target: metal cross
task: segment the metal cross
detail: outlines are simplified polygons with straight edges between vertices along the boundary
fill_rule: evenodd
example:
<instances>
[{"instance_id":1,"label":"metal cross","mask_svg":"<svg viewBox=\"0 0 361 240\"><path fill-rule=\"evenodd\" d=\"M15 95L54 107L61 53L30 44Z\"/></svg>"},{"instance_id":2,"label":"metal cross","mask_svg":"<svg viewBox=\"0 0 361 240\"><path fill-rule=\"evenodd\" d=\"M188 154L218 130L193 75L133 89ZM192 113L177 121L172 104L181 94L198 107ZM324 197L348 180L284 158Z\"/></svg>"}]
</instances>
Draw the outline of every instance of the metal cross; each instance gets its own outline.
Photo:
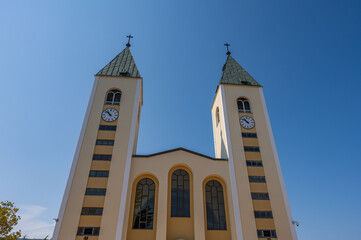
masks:
<instances>
[{"instance_id":1,"label":"metal cross","mask_svg":"<svg viewBox=\"0 0 361 240\"><path fill-rule=\"evenodd\" d=\"M227 53L225 54L230 55L231 53L229 50L229 46L231 45L227 42L223 45L227 47Z\"/></svg>"},{"instance_id":2,"label":"metal cross","mask_svg":"<svg viewBox=\"0 0 361 240\"><path fill-rule=\"evenodd\" d=\"M127 36L126 36L128 39L128 44L127 42L126 46L129 47L131 46L130 42L131 38L132 38L134 37L130 34Z\"/></svg>"}]
</instances>

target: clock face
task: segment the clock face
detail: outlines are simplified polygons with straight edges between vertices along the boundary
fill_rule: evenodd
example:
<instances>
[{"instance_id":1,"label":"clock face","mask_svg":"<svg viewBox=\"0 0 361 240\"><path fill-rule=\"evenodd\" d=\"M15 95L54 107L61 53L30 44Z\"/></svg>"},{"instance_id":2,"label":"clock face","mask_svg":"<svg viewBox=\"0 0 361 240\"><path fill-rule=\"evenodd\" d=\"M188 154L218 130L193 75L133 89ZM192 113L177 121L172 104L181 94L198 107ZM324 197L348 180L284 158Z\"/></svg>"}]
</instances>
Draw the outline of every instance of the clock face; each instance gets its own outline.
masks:
<instances>
[{"instance_id":1,"label":"clock face","mask_svg":"<svg viewBox=\"0 0 361 240\"><path fill-rule=\"evenodd\" d=\"M254 128L255 124L255 122L253 118L249 116L243 116L240 118L240 122L241 126L247 129L251 129Z\"/></svg>"},{"instance_id":2,"label":"clock face","mask_svg":"<svg viewBox=\"0 0 361 240\"><path fill-rule=\"evenodd\" d=\"M111 122L117 119L119 115L119 114L117 110L113 108L107 108L109 109L105 109L102 113L102 115L101 115L103 120L109 122Z\"/></svg>"}]
</instances>

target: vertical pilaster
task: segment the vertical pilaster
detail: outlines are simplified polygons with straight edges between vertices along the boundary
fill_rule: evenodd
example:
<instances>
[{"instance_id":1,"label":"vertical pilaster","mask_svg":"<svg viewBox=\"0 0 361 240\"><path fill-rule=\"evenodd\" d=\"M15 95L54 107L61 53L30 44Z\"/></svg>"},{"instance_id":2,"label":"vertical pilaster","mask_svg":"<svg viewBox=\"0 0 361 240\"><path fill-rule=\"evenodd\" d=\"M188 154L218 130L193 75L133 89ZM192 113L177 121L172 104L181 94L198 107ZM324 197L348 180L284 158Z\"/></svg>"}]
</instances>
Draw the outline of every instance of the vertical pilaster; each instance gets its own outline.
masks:
<instances>
[{"instance_id":1,"label":"vertical pilaster","mask_svg":"<svg viewBox=\"0 0 361 240\"><path fill-rule=\"evenodd\" d=\"M167 233L167 206L168 204L167 199L168 181L167 174L165 174L160 176L159 180L158 199L158 206L155 208L157 212L156 235L156 240L162 240L166 239Z\"/></svg>"},{"instance_id":2,"label":"vertical pilaster","mask_svg":"<svg viewBox=\"0 0 361 240\"><path fill-rule=\"evenodd\" d=\"M204 198L203 194L204 190L202 184L204 179L203 179L197 175L194 175L193 180L194 188L192 189L202 189L202 191L195 191L193 192L194 196L194 225L195 233L194 238L197 240L205 240L205 227L204 202L203 198Z\"/></svg>"},{"instance_id":3,"label":"vertical pilaster","mask_svg":"<svg viewBox=\"0 0 361 240\"><path fill-rule=\"evenodd\" d=\"M231 136L228 118L228 112L226 98L225 94L224 87L222 84L220 87L223 109L224 114L223 115L223 120L225 125L226 137L226 146L228 154L229 172L231 185L232 195L232 199L236 229L236 234L237 240L243 240L243 235L241 219L240 212L238 195L238 191L236 179L236 172L233 156L233 151L231 141Z\"/></svg>"},{"instance_id":4,"label":"vertical pilaster","mask_svg":"<svg viewBox=\"0 0 361 240\"><path fill-rule=\"evenodd\" d=\"M132 120L131 124L130 131L127 154L125 165L121 195L119 211L118 218L116 233L116 240L122 240L123 229L127 229L123 226L125 214L126 209L125 209L128 192L129 180L131 164L132 154L133 153L134 141L136 133L137 117L140 98L141 86L141 79L137 80L136 90L134 98L134 102L132 114Z\"/></svg>"}]
</instances>

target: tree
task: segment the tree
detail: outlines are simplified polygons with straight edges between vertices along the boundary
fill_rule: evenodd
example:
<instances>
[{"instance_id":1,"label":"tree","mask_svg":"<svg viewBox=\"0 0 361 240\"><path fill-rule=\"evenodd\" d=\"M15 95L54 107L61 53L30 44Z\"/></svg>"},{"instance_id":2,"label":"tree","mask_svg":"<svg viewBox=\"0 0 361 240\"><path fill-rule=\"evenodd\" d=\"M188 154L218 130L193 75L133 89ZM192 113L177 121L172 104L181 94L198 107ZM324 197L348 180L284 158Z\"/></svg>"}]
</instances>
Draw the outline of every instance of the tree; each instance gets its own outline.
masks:
<instances>
[{"instance_id":1,"label":"tree","mask_svg":"<svg viewBox=\"0 0 361 240\"><path fill-rule=\"evenodd\" d=\"M21 231L12 232L13 228L17 225L19 220L20 220L20 216L16 215L19 209L14 206L14 203L7 201L3 201L1 202L0 203L0 240L16 240L21 237Z\"/></svg>"}]
</instances>

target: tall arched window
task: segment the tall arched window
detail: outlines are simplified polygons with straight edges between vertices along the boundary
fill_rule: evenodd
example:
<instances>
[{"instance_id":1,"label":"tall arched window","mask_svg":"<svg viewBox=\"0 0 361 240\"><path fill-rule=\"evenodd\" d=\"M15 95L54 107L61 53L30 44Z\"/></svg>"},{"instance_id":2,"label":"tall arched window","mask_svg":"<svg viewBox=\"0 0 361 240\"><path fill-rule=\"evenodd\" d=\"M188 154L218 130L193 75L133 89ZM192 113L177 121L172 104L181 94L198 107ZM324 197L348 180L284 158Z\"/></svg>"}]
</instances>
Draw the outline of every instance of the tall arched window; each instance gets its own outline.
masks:
<instances>
[{"instance_id":1,"label":"tall arched window","mask_svg":"<svg viewBox=\"0 0 361 240\"><path fill-rule=\"evenodd\" d=\"M189 175L186 170L179 169L174 171L171 177L171 217L190 217L190 179Z\"/></svg>"},{"instance_id":2,"label":"tall arched window","mask_svg":"<svg viewBox=\"0 0 361 240\"><path fill-rule=\"evenodd\" d=\"M241 113L252 113L249 101L245 98L239 98L237 99L238 111Z\"/></svg>"},{"instance_id":3,"label":"tall arched window","mask_svg":"<svg viewBox=\"0 0 361 240\"><path fill-rule=\"evenodd\" d=\"M133 223L133 229L153 229L154 209L155 189L155 185L154 181L149 178L142 178L137 184L136 188L134 208Z\"/></svg>"},{"instance_id":4,"label":"tall arched window","mask_svg":"<svg viewBox=\"0 0 361 240\"><path fill-rule=\"evenodd\" d=\"M209 230L227 230L226 222L225 207L223 191L223 187L222 187L221 183L215 180L211 180L206 183L205 187L206 201L207 226L208 231Z\"/></svg>"},{"instance_id":5,"label":"tall arched window","mask_svg":"<svg viewBox=\"0 0 361 240\"><path fill-rule=\"evenodd\" d=\"M216 113L216 125L217 127L220 121L219 109L217 106Z\"/></svg>"},{"instance_id":6,"label":"tall arched window","mask_svg":"<svg viewBox=\"0 0 361 240\"><path fill-rule=\"evenodd\" d=\"M111 90L107 92L106 97L105 104L112 105L120 105L121 95L121 91L117 90Z\"/></svg>"}]
</instances>

